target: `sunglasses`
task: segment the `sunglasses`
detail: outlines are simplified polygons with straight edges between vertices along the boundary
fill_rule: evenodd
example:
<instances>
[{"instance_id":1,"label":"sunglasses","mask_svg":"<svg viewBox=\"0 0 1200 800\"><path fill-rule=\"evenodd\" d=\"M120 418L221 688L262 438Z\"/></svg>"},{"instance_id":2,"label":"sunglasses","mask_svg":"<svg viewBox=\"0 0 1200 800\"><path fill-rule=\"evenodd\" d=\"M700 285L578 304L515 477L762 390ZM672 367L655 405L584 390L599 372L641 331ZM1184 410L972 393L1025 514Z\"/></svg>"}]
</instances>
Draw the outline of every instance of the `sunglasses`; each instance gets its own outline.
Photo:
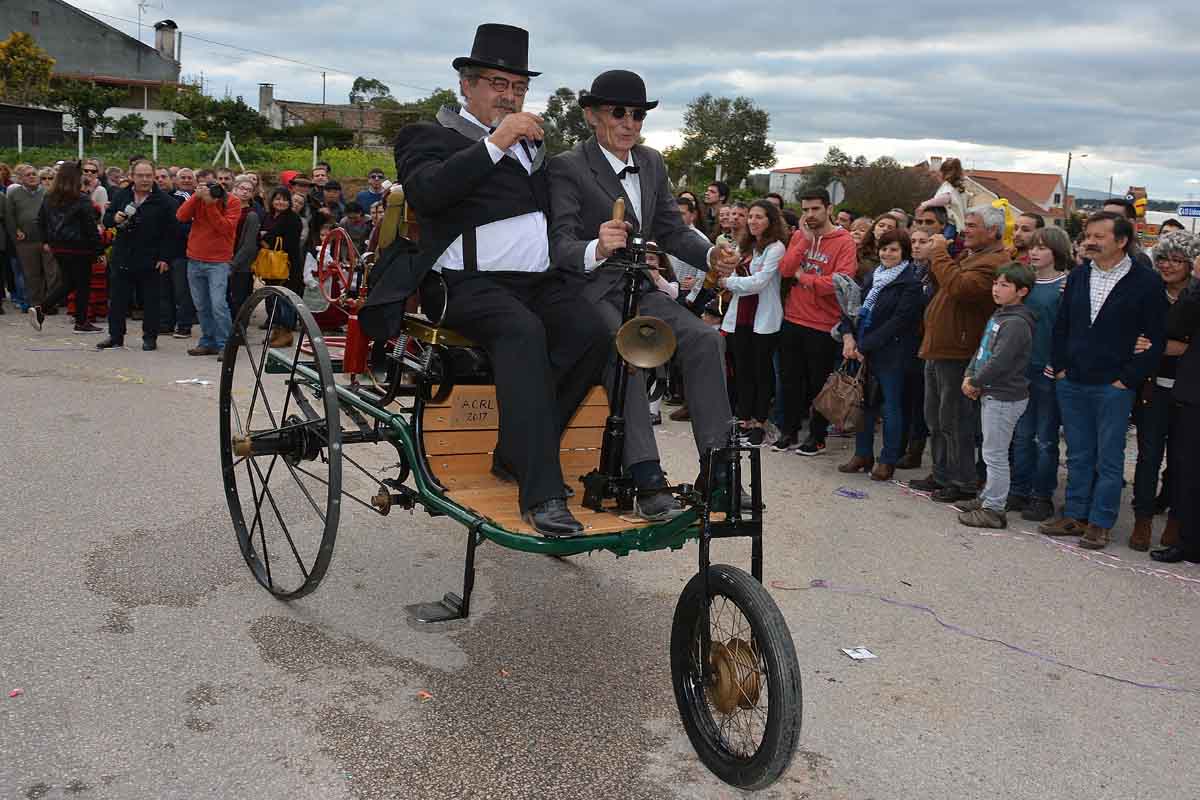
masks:
<instances>
[{"instance_id":1,"label":"sunglasses","mask_svg":"<svg viewBox=\"0 0 1200 800\"><path fill-rule=\"evenodd\" d=\"M610 114L615 119L623 119L628 111L634 121L642 122L646 117L648 111L640 108L632 109L628 109L622 106L616 106L611 109Z\"/></svg>"},{"instance_id":2,"label":"sunglasses","mask_svg":"<svg viewBox=\"0 0 1200 800\"><path fill-rule=\"evenodd\" d=\"M81 171L85 174L98 174L98 170L96 169L89 169L85 168Z\"/></svg>"}]
</instances>

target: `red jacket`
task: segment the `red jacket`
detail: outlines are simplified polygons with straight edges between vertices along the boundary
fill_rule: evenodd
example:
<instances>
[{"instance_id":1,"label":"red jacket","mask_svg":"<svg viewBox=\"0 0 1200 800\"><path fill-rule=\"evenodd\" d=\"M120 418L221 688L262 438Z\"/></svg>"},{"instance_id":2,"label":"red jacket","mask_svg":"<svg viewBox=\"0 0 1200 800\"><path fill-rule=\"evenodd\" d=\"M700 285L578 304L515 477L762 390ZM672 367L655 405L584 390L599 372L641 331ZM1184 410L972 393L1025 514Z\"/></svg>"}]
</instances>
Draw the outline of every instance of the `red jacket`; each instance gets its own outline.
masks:
<instances>
[{"instance_id":1,"label":"red jacket","mask_svg":"<svg viewBox=\"0 0 1200 800\"><path fill-rule=\"evenodd\" d=\"M207 203L200 200L198 195L193 194L177 210L177 219L181 222L193 222L187 241L187 259L211 263L228 263L232 261L237 230L241 214L241 202L236 196L228 195L224 206L219 202Z\"/></svg>"},{"instance_id":2,"label":"red jacket","mask_svg":"<svg viewBox=\"0 0 1200 800\"><path fill-rule=\"evenodd\" d=\"M795 278L795 283L788 292L783 317L789 322L825 332L829 331L841 321L842 313L835 294L832 275L839 272L854 280L857 272L857 256L854 241L845 229L837 227L833 231L818 238L814 246L802 228L793 234L780 265L781 279Z\"/></svg>"}]
</instances>

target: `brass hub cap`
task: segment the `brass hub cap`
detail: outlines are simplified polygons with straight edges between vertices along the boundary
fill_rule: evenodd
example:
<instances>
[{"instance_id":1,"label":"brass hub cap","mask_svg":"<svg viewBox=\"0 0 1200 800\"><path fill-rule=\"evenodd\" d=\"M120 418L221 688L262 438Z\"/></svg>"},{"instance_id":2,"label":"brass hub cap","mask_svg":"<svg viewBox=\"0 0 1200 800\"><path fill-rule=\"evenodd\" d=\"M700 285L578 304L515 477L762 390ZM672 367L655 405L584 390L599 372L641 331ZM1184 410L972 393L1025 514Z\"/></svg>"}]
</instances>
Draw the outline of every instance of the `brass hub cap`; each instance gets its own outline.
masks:
<instances>
[{"instance_id":1,"label":"brass hub cap","mask_svg":"<svg viewBox=\"0 0 1200 800\"><path fill-rule=\"evenodd\" d=\"M724 643L712 642L710 654L713 677L712 685L708 689L708 696L713 705L723 714L731 714L736 708L751 709L757 705L761 686L761 680L757 654L749 643L736 637Z\"/></svg>"}]
</instances>

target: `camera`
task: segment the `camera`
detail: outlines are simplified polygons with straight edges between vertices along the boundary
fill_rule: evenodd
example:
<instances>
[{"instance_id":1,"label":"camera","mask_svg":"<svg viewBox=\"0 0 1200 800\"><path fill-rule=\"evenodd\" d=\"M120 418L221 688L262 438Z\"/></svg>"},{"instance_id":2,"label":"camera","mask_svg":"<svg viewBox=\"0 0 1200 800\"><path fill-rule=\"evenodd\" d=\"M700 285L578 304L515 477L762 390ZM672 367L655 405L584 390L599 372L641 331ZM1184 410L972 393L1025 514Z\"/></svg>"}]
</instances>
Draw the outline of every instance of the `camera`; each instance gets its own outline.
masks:
<instances>
[{"instance_id":1,"label":"camera","mask_svg":"<svg viewBox=\"0 0 1200 800\"><path fill-rule=\"evenodd\" d=\"M226 191L218 182L208 182L207 186L210 196L215 200L220 200L226 197Z\"/></svg>"}]
</instances>

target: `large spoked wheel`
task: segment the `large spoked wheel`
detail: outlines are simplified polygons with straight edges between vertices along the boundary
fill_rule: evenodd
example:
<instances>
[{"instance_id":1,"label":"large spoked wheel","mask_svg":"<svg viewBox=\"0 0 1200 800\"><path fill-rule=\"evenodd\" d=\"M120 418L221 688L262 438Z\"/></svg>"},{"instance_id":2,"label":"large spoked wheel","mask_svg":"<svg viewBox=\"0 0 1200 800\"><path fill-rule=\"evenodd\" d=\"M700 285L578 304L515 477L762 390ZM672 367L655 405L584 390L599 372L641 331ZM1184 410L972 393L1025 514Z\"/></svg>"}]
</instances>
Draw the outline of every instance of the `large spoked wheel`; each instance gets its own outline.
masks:
<instances>
[{"instance_id":1,"label":"large spoked wheel","mask_svg":"<svg viewBox=\"0 0 1200 800\"><path fill-rule=\"evenodd\" d=\"M314 590L326 573L332 554L339 520L342 473L342 452L340 418L330 359L320 331L311 313L294 293L284 287L268 286L253 293L238 313L224 351L220 387L220 453L226 496L241 553L258 582L279 598L296 599ZM271 348L270 331L294 322L291 345ZM315 378L296 373L300 362L315 374ZM267 333L253 323L266 316Z\"/></svg>"},{"instance_id":2,"label":"large spoked wheel","mask_svg":"<svg viewBox=\"0 0 1200 800\"><path fill-rule=\"evenodd\" d=\"M683 725L702 762L723 781L746 790L762 789L774 782L788 767L798 744L802 718L801 677L795 649L784 618L768 592L751 575L730 565L711 565L708 570L708 598L710 605L707 638L703 630L704 579L700 573L693 577L682 592L674 614L671 639L671 667L674 690Z\"/></svg>"}]
</instances>

